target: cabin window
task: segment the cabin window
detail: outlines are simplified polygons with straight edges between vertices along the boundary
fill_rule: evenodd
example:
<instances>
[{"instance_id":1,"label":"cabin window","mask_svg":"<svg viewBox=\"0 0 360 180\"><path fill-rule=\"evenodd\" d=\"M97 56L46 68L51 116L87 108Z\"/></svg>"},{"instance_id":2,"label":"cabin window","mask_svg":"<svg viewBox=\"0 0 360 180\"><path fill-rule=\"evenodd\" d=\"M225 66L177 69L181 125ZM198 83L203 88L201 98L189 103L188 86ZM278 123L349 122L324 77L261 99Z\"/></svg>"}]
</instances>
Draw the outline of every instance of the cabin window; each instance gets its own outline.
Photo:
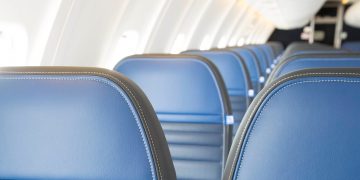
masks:
<instances>
[{"instance_id":1,"label":"cabin window","mask_svg":"<svg viewBox=\"0 0 360 180\"><path fill-rule=\"evenodd\" d=\"M23 26L15 24L0 24L0 66L22 66L26 65L27 60L26 60L28 53L28 35L26 30Z\"/></svg>"}]
</instances>

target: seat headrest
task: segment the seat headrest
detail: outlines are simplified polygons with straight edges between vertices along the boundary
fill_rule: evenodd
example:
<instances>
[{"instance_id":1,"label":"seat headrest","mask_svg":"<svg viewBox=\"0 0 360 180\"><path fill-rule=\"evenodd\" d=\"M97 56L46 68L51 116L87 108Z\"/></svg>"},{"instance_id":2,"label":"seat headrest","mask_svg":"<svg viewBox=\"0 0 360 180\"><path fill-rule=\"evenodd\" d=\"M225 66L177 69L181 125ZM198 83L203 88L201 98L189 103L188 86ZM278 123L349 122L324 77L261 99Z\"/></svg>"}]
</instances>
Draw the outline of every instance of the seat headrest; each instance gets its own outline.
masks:
<instances>
[{"instance_id":1,"label":"seat headrest","mask_svg":"<svg viewBox=\"0 0 360 180\"><path fill-rule=\"evenodd\" d=\"M175 179L175 173L166 141L159 122L151 105L140 89L132 82L118 73L107 70L95 68L49 67L16 67L16 68L0 68L0 97L1 101L0 114L0 159L4 163L0 163L0 178L9 178L13 179L22 178L87 179Z\"/></svg>"},{"instance_id":2,"label":"seat headrest","mask_svg":"<svg viewBox=\"0 0 360 180\"><path fill-rule=\"evenodd\" d=\"M249 96L248 92L252 87L249 73L244 62L235 54L233 52L227 51L213 50L215 51L198 51L184 52L187 54L199 55L206 58L216 65L222 76L227 88L230 95L238 95Z\"/></svg>"},{"instance_id":3,"label":"seat headrest","mask_svg":"<svg viewBox=\"0 0 360 180\"><path fill-rule=\"evenodd\" d=\"M314 44L310 44L303 42L294 42L289 45L288 46L285 50L282 56L283 57L285 58L292 55L293 54L300 51L323 51L327 50L328 51L334 50L336 49L332 47L327 45L315 43Z\"/></svg>"},{"instance_id":4,"label":"seat headrest","mask_svg":"<svg viewBox=\"0 0 360 180\"><path fill-rule=\"evenodd\" d=\"M360 53L334 53L324 52L326 53L303 54L292 56L280 62L276 67L270 76L268 80L269 82L274 80L279 77L285 74L297 71L306 69L323 68L330 68L334 67L334 68L338 67L339 68L344 67L342 68L360 67Z\"/></svg>"},{"instance_id":5,"label":"seat headrest","mask_svg":"<svg viewBox=\"0 0 360 180\"><path fill-rule=\"evenodd\" d=\"M231 114L230 107L225 85L217 68L208 60L200 56L188 55L165 55L151 54L149 55L137 55L128 57L118 63L114 69L115 70L122 73L134 81L142 88L153 105L157 113L169 113L192 114ZM214 123L225 123L223 122L211 122Z\"/></svg>"},{"instance_id":6,"label":"seat headrest","mask_svg":"<svg viewBox=\"0 0 360 180\"><path fill-rule=\"evenodd\" d=\"M255 99L247 112L237 133L226 164L224 179L265 179L270 180L295 179L357 179L360 175L358 168L360 164L360 143L358 139L360 135L360 113L359 109L360 103L360 68L355 69L317 69L301 71L285 75L265 88Z\"/></svg>"},{"instance_id":7,"label":"seat headrest","mask_svg":"<svg viewBox=\"0 0 360 180\"><path fill-rule=\"evenodd\" d=\"M342 49L353 51L360 51L360 41L348 41L350 42L346 42L342 45Z\"/></svg>"}]
</instances>

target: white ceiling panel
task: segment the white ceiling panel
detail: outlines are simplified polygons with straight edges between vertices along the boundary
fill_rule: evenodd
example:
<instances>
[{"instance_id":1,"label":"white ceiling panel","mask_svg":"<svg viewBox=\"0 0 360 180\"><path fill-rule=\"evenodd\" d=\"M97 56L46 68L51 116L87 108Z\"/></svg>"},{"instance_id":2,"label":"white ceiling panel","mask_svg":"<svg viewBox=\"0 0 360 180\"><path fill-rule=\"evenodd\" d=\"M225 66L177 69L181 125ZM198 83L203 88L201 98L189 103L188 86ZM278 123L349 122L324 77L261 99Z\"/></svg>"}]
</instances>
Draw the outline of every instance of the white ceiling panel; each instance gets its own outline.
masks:
<instances>
[{"instance_id":1,"label":"white ceiling panel","mask_svg":"<svg viewBox=\"0 0 360 180\"><path fill-rule=\"evenodd\" d=\"M299 28L307 24L310 20L323 5L326 0L255 0L246 0L249 4L257 10L265 17L271 20L277 28L282 29L288 29Z\"/></svg>"}]
</instances>

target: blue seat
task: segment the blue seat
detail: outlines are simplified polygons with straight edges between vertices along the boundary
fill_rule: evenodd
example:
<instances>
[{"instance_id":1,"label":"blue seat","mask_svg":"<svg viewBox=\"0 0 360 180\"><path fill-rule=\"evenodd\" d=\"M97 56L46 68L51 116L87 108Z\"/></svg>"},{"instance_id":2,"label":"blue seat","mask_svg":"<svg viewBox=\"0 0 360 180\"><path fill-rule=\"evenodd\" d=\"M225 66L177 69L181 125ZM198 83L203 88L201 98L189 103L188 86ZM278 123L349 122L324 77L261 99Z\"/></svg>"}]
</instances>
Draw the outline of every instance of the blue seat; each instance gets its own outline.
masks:
<instances>
[{"instance_id":1,"label":"blue seat","mask_svg":"<svg viewBox=\"0 0 360 180\"><path fill-rule=\"evenodd\" d=\"M265 75L262 74L261 68L260 64L251 50L244 48L239 47L235 47L226 49L234 52L243 60L246 65L250 75L253 86L253 88L256 95L261 89L265 81Z\"/></svg>"},{"instance_id":2,"label":"blue seat","mask_svg":"<svg viewBox=\"0 0 360 180\"><path fill-rule=\"evenodd\" d=\"M191 51L183 52L184 54L188 54L199 55L211 61L217 67L221 74L225 83L228 94L230 99L232 111L234 116L233 135L234 136L239 125L245 112L251 101L254 96L254 91L252 87L250 76L245 63L233 52L229 51L217 50L211 51Z\"/></svg>"},{"instance_id":3,"label":"blue seat","mask_svg":"<svg viewBox=\"0 0 360 180\"><path fill-rule=\"evenodd\" d=\"M327 52L323 54L307 54L292 56L286 59L279 63L270 76L267 82L271 82L280 77L284 75L292 72L301 70L305 69L318 68L338 68L342 67L343 68L360 67L360 54L354 53L331 53Z\"/></svg>"},{"instance_id":4,"label":"blue seat","mask_svg":"<svg viewBox=\"0 0 360 180\"><path fill-rule=\"evenodd\" d=\"M269 46L271 45L266 44L263 44L259 45L255 45L262 49L265 54L267 60L269 65L270 65L271 68L274 64L274 61L276 57L271 47Z\"/></svg>"},{"instance_id":5,"label":"blue seat","mask_svg":"<svg viewBox=\"0 0 360 180\"><path fill-rule=\"evenodd\" d=\"M225 86L220 74L214 65L208 60L199 56L189 55L137 55L128 57L118 63L115 70L124 74L138 84L149 98L155 110L163 128L168 142L175 167L178 179L220 179L221 177L231 140L231 130L233 122L233 118L231 112L230 104Z\"/></svg>"},{"instance_id":6,"label":"blue seat","mask_svg":"<svg viewBox=\"0 0 360 180\"><path fill-rule=\"evenodd\" d=\"M260 47L252 45L250 46L243 46L243 48L246 48L253 52L253 53L260 64L262 72L262 73L265 77L265 80L270 73L271 71L270 66L271 68L271 66L268 61L264 51Z\"/></svg>"},{"instance_id":7,"label":"blue seat","mask_svg":"<svg viewBox=\"0 0 360 180\"><path fill-rule=\"evenodd\" d=\"M268 86L257 96L243 119L243 123L236 136L231 149L224 174L223 180L237 179L256 180L284 180L295 179L318 180L332 180L343 179L354 180L360 178L360 143L359 139L360 133L359 109L360 103L360 68L354 69L316 69L301 71L286 75Z\"/></svg>"},{"instance_id":8,"label":"blue seat","mask_svg":"<svg viewBox=\"0 0 360 180\"><path fill-rule=\"evenodd\" d=\"M115 72L107 70L94 68L48 67L20 67L16 68L1 68L0 73L0 97L1 101L0 116L0 179L176 179L175 172L165 137L155 113L146 97L136 85L123 76Z\"/></svg>"},{"instance_id":9,"label":"blue seat","mask_svg":"<svg viewBox=\"0 0 360 180\"><path fill-rule=\"evenodd\" d=\"M283 56L282 61L287 59L292 58L295 56L307 55L320 54L333 54L344 53L348 53L350 52L345 50L339 49L333 49L329 50L303 50L295 51L291 54L290 54L286 57L284 57Z\"/></svg>"},{"instance_id":10,"label":"blue seat","mask_svg":"<svg viewBox=\"0 0 360 180\"><path fill-rule=\"evenodd\" d=\"M313 44L309 44L306 42L294 42L289 45L288 46L283 53L281 59L286 58L287 58L292 55L298 52L302 52L307 51L305 52L314 51L331 51L336 49L332 47L327 45L315 43Z\"/></svg>"},{"instance_id":11,"label":"blue seat","mask_svg":"<svg viewBox=\"0 0 360 180\"><path fill-rule=\"evenodd\" d=\"M342 49L347 50L353 51L357 52L360 51L360 41L348 41L350 42L346 42L342 45Z\"/></svg>"}]
</instances>

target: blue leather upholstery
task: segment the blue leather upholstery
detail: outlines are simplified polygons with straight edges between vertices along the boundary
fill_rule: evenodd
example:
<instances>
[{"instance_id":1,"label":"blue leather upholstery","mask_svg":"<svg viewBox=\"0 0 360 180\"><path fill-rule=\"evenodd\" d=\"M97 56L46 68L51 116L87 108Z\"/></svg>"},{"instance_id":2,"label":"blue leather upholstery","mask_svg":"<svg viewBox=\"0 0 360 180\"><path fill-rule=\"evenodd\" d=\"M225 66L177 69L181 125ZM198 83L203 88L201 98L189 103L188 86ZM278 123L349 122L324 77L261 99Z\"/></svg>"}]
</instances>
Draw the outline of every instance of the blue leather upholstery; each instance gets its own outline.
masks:
<instances>
[{"instance_id":1,"label":"blue leather upholstery","mask_svg":"<svg viewBox=\"0 0 360 180\"><path fill-rule=\"evenodd\" d=\"M248 49L239 47L240 48L230 48L228 49L236 53L243 61L245 63L250 75L253 87L255 94L256 94L260 91L262 86L261 86L264 82L265 81L265 77L262 74L260 65L252 51Z\"/></svg>"},{"instance_id":2,"label":"blue leather upholstery","mask_svg":"<svg viewBox=\"0 0 360 180\"><path fill-rule=\"evenodd\" d=\"M304 51L308 52L311 51L329 51L336 50L332 47L327 45L320 44L314 43L316 44L309 44L306 42L294 42L289 45L288 46L282 55L282 58L286 58L291 55L292 55L297 52Z\"/></svg>"},{"instance_id":3,"label":"blue leather upholstery","mask_svg":"<svg viewBox=\"0 0 360 180\"><path fill-rule=\"evenodd\" d=\"M63 68L46 67L28 68L1 68L0 73L0 97L1 101L0 116L0 179L175 179L175 173L166 141L159 122L150 104L142 92L131 82L126 78L112 71L94 68Z\"/></svg>"},{"instance_id":4,"label":"blue leather upholstery","mask_svg":"<svg viewBox=\"0 0 360 180\"><path fill-rule=\"evenodd\" d=\"M265 54L266 58L268 62L268 64L272 65L274 63L275 57L275 56L272 49L269 45L265 44L261 44L263 45L256 45L260 48L262 48L262 49Z\"/></svg>"},{"instance_id":5,"label":"blue leather upholstery","mask_svg":"<svg viewBox=\"0 0 360 180\"><path fill-rule=\"evenodd\" d=\"M312 68L326 68L339 67L347 68L356 67L360 67L360 54L350 54L346 53L338 54L340 53L334 54L329 53L327 54L311 54L294 57L286 60L278 65L271 76L268 81L270 82L277 78L289 73L301 70Z\"/></svg>"},{"instance_id":6,"label":"blue leather upholstery","mask_svg":"<svg viewBox=\"0 0 360 180\"><path fill-rule=\"evenodd\" d=\"M237 134L229 155L223 179L272 180L305 179L310 180L332 180L343 179L354 180L360 178L360 142L358 138L360 134L359 108L360 104L360 69L334 70L324 69L320 70L308 70L285 76L267 87L254 101L243 120L242 129Z\"/></svg>"},{"instance_id":7,"label":"blue leather upholstery","mask_svg":"<svg viewBox=\"0 0 360 180\"><path fill-rule=\"evenodd\" d=\"M256 57L256 58L260 64L263 76L264 75L266 79L271 70L270 67L271 67L268 61L264 51L259 47L257 46L244 46L244 48L246 48L252 51Z\"/></svg>"},{"instance_id":8,"label":"blue leather upholstery","mask_svg":"<svg viewBox=\"0 0 360 180\"><path fill-rule=\"evenodd\" d=\"M199 55L206 58L215 64L222 76L224 80L230 100L233 114L234 118L233 132L233 136L234 136L243 116L244 115L253 95L250 98L249 91L253 92L252 86L251 84L249 74L245 64L235 53L230 51L215 50L213 51L189 51L184 53L188 54Z\"/></svg>"},{"instance_id":9,"label":"blue leather upholstery","mask_svg":"<svg viewBox=\"0 0 360 180\"><path fill-rule=\"evenodd\" d=\"M291 54L289 54L289 56L281 58L283 59L281 60L285 60L291 58L295 56L305 55L309 55L324 54L337 54L342 53L340 54L347 53L348 53L348 51L339 49L334 49L332 50L310 50L312 51L307 50L303 50L295 51Z\"/></svg>"},{"instance_id":10,"label":"blue leather upholstery","mask_svg":"<svg viewBox=\"0 0 360 180\"><path fill-rule=\"evenodd\" d=\"M114 69L122 73L134 81L142 88L154 107L165 133L177 174L177 179L220 179L224 165L224 159L227 155L231 138L231 125L227 125L227 116L231 115L231 111L228 97L226 91L225 85L221 78L220 74L212 63L206 59L199 56L187 55L139 55L128 57L121 61Z\"/></svg>"},{"instance_id":11,"label":"blue leather upholstery","mask_svg":"<svg viewBox=\"0 0 360 180\"><path fill-rule=\"evenodd\" d=\"M353 51L360 51L360 41L348 41L350 42L346 42L342 45L342 49Z\"/></svg>"}]
</instances>

